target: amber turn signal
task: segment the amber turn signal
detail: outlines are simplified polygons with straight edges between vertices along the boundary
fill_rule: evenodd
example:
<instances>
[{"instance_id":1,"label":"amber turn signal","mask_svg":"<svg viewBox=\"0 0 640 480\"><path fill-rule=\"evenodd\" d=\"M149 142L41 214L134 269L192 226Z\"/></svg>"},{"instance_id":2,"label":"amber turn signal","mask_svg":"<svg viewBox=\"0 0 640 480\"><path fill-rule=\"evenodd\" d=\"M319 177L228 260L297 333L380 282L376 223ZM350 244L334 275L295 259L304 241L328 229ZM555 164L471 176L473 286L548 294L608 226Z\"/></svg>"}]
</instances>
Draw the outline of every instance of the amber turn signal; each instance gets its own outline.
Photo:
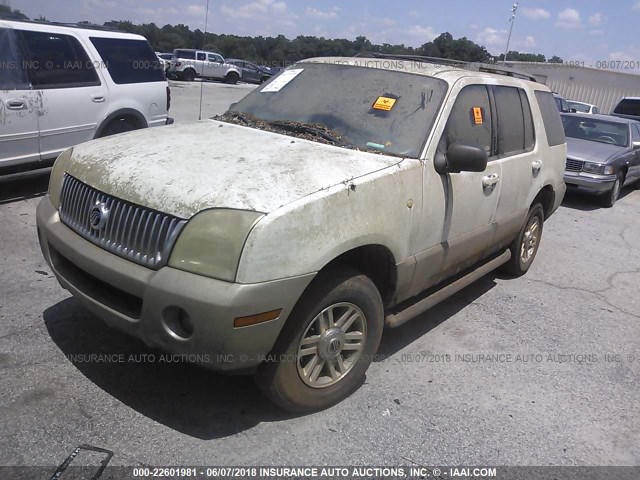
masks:
<instances>
[{"instance_id":1,"label":"amber turn signal","mask_svg":"<svg viewBox=\"0 0 640 480\"><path fill-rule=\"evenodd\" d=\"M261 323L275 319L280 315L282 309L275 310L258 314L249 316L235 318L234 323L234 328L244 327Z\"/></svg>"}]
</instances>

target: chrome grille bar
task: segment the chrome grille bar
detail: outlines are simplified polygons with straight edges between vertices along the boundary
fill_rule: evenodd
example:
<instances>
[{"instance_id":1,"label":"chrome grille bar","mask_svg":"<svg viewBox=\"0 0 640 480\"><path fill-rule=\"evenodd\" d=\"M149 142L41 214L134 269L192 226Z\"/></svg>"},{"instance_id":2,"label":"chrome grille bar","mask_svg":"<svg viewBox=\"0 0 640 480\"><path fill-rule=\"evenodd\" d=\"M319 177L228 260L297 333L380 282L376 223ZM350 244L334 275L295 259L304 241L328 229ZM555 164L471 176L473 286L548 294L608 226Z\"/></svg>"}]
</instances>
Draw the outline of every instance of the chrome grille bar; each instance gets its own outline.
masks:
<instances>
[{"instance_id":1,"label":"chrome grille bar","mask_svg":"<svg viewBox=\"0 0 640 480\"><path fill-rule=\"evenodd\" d=\"M584 162L582 161L571 159L567 159L566 164L566 171L580 172L583 170Z\"/></svg>"},{"instance_id":2,"label":"chrome grille bar","mask_svg":"<svg viewBox=\"0 0 640 480\"><path fill-rule=\"evenodd\" d=\"M151 269L158 269L165 265L174 243L185 224L186 220L131 203L101 192L80 181L69 174L65 174L61 191L60 217L64 224L86 239L110 252ZM108 213L107 223L98 229L91 226L91 210L100 203Z\"/></svg>"}]
</instances>

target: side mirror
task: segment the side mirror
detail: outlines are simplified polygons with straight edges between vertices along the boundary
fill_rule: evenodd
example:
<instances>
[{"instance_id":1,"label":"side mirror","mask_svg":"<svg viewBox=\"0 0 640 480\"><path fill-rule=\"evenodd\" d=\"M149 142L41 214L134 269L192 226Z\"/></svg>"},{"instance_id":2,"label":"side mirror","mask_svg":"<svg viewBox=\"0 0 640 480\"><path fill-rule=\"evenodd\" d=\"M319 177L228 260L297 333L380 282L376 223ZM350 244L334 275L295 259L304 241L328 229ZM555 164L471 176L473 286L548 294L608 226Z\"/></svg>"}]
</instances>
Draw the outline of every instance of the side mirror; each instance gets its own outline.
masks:
<instances>
[{"instance_id":1,"label":"side mirror","mask_svg":"<svg viewBox=\"0 0 640 480\"><path fill-rule=\"evenodd\" d=\"M485 149L476 146L466 145L458 143L454 143L448 148L446 156L441 154L437 154L434 164L436 171L441 174L448 173L458 173L466 171L473 172L482 172L486 170L488 159L488 155Z\"/></svg>"},{"instance_id":2,"label":"side mirror","mask_svg":"<svg viewBox=\"0 0 640 480\"><path fill-rule=\"evenodd\" d=\"M569 111L569 113L577 113L577 110L574 108L570 108Z\"/></svg>"},{"instance_id":3,"label":"side mirror","mask_svg":"<svg viewBox=\"0 0 640 480\"><path fill-rule=\"evenodd\" d=\"M640 141L633 141L632 146L634 150L639 149L640 149Z\"/></svg>"}]
</instances>

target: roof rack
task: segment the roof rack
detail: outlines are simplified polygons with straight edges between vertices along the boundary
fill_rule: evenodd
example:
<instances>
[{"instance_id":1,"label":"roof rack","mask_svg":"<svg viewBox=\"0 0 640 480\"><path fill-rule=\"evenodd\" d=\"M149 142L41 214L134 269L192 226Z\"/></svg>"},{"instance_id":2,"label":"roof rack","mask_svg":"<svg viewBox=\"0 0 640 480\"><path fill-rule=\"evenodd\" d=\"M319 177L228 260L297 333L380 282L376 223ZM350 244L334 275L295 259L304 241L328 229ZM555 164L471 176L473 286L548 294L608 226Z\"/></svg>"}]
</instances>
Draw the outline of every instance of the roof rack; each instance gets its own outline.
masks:
<instances>
[{"instance_id":1,"label":"roof rack","mask_svg":"<svg viewBox=\"0 0 640 480\"><path fill-rule=\"evenodd\" d=\"M50 25L58 27L64 27L84 29L98 30L121 33L129 33L122 30L101 25L85 23L62 22L35 20L17 20L2 18L0 18L0 21L4 21L17 22L41 25Z\"/></svg>"},{"instance_id":2,"label":"roof rack","mask_svg":"<svg viewBox=\"0 0 640 480\"><path fill-rule=\"evenodd\" d=\"M431 57L427 56L413 55L387 54L375 52L367 52L365 53L358 53L353 57L363 57L413 61L416 62L428 63L459 68L472 71L476 71L501 75L537 82L537 80L533 75L505 66L479 62L469 62L444 58Z\"/></svg>"}]
</instances>

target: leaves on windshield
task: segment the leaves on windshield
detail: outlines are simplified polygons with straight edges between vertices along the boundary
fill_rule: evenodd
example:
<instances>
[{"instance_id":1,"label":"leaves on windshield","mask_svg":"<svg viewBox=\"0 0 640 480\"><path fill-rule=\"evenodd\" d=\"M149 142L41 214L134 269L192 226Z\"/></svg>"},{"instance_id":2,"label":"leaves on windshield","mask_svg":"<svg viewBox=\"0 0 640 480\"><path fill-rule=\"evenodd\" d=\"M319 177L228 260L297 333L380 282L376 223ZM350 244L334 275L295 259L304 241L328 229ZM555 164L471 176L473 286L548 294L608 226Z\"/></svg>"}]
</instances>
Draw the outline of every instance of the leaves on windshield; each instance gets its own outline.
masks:
<instances>
[{"instance_id":1,"label":"leaves on windshield","mask_svg":"<svg viewBox=\"0 0 640 480\"><path fill-rule=\"evenodd\" d=\"M265 131L287 135L329 145L342 147L360 151L365 151L373 153L394 156L402 156L372 148L359 148L350 144L338 133L321 124L312 124L286 120L276 121L267 121L259 119L250 114L234 111L228 111L221 115L217 115L210 118L213 120L245 126Z\"/></svg>"}]
</instances>

